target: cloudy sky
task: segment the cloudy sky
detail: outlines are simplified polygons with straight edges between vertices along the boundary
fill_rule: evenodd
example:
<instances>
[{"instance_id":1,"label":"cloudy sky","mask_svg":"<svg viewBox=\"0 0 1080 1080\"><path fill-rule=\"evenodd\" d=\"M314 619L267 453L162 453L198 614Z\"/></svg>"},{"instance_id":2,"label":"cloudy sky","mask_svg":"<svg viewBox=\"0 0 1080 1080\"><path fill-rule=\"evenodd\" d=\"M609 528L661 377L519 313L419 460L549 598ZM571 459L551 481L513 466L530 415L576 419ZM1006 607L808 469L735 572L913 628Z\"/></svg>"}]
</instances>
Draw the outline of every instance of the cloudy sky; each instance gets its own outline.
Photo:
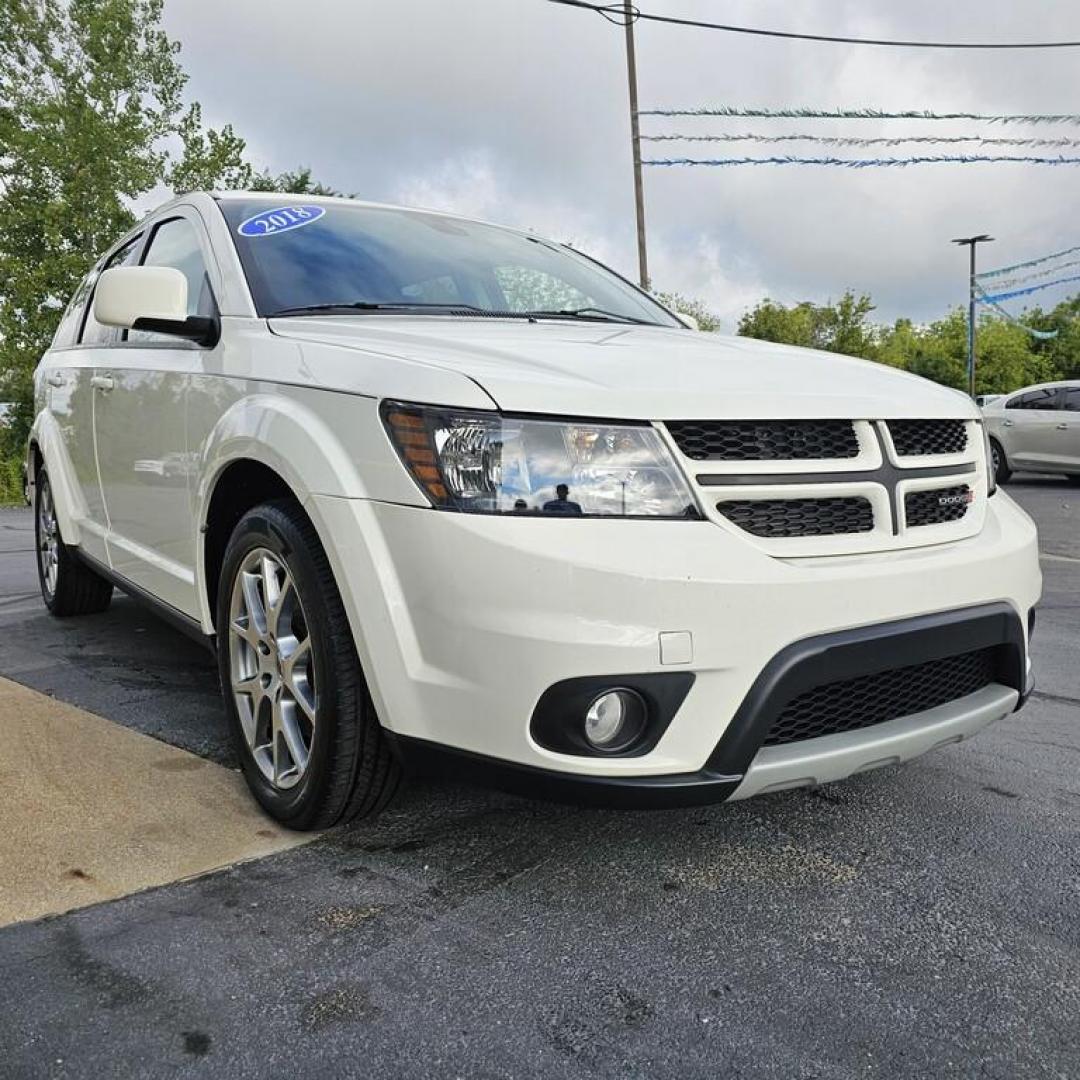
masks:
<instances>
[{"instance_id":1,"label":"cloudy sky","mask_svg":"<svg viewBox=\"0 0 1080 1080\"><path fill-rule=\"evenodd\" d=\"M443 208L535 230L587 250L632 277L637 276L623 33L596 15L535 0L312 0L283 4L254 0L166 0L166 27L181 42L191 95L201 101L209 123L230 122L246 137L253 160L276 171L310 164L319 180L366 198ZM785 302L834 299L848 288L872 293L880 318L932 319L966 298L966 253L949 245L949 238L987 231L998 239L980 251L984 267L1003 265L1080 244L1080 167L999 164L856 171L813 167L645 170L649 252L654 287L700 297L733 329L740 313L766 295ZM641 108L710 105L840 107L1046 113L1080 111L1079 50L997 53L889 49L778 41L643 23L637 31ZM1080 6L1055 1L889 0L639 0L642 10L779 29L880 37L1004 40L1080 39ZM746 132L863 135L973 134L1080 138L1080 130L914 122L642 119L643 132ZM645 144L646 155L720 156L743 145Z\"/></svg>"}]
</instances>

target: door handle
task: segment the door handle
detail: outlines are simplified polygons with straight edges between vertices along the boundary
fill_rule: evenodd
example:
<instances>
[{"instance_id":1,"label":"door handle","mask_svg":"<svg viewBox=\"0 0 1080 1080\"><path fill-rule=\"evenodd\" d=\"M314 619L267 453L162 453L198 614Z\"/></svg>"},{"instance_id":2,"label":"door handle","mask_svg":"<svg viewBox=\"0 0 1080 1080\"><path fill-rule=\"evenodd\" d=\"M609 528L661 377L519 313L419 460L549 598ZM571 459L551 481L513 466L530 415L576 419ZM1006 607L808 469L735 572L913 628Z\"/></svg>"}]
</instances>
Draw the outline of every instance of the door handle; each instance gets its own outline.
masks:
<instances>
[{"instance_id":1,"label":"door handle","mask_svg":"<svg viewBox=\"0 0 1080 1080\"><path fill-rule=\"evenodd\" d=\"M1066 423L1061 423L1055 426L1057 430L1068 430L1069 425Z\"/></svg>"},{"instance_id":2,"label":"door handle","mask_svg":"<svg viewBox=\"0 0 1080 1080\"><path fill-rule=\"evenodd\" d=\"M54 373L47 376L47 381L49 385L55 388L62 388L65 384L65 378L59 373Z\"/></svg>"},{"instance_id":3,"label":"door handle","mask_svg":"<svg viewBox=\"0 0 1080 1080\"><path fill-rule=\"evenodd\" d=\"M106 392L111 391L114 387L114 379L109 373L91 376L90 383L93 388Z\"/></svg>"},{"instance_id":4,"label":"door handle","mask_svg":"<svg viewBox=\"0 0 1080 1080\"><path fill-rule=\"evenodd\" d=\"M1003 421L1003 426L1007 427L1012 426L1014 422L1009 419L1007 419Z\"/></svg>"}]
</instances>

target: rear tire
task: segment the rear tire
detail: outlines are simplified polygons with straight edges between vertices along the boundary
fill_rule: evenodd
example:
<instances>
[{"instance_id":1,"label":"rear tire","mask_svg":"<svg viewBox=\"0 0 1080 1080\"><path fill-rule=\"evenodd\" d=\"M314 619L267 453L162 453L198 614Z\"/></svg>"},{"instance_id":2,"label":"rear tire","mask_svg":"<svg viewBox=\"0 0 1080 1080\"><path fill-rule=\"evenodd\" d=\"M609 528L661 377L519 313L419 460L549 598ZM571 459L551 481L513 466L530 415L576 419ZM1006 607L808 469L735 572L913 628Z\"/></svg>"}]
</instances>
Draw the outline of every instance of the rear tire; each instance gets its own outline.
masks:
<instances>
[{"instance_id":1,"label":"rear tire","mask_svg":"<svg viewBox=\"0 0 1080 1080\"><path fill-rule=\"evenodd\" d=\"M1000 443L995 439L990 439L990 445L995 479L998 484L1006 483L1011 479L1012 471L1008 464L1005 453Z\"/></svg>"},{"instance_id":2,"label":"rear tire","mask_svg":"<svg viewBox=\"0 0 1080 1080\"><path fill-rule=\"evenodd\" d=\"M36 476L35 535L39 583L45 605L53 616L62 617L99 613L108 609L114 586L78 559L77 554L62 541L56 516L54 499L47 471L41 469Z\"/></svg>"},{"instance_id":3,"label":"rear tire","mask_svg":"<svg viewBox=\"0 0 1080 1080\"><path fill-rule=\"evenodd\" d=\"M296 503L284 499L255 507L239 521L225 550L216 608L219 671L228 719L247 783L264 810L281 824L297 830L316 830L378 812L390 801L400 781L402 771L376 715L329 562L311 522Z\"/></svg>"}]
</instances>

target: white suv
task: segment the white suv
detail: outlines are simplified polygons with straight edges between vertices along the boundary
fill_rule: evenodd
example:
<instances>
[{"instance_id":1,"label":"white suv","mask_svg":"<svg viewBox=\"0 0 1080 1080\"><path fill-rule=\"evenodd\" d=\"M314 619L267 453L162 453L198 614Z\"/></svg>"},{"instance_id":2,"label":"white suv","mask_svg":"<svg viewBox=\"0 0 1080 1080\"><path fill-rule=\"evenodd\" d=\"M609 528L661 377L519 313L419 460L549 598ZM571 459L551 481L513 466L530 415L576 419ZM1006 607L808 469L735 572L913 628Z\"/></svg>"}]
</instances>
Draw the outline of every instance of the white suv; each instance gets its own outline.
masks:
<instances>
[{"instance_id":1,"label":"white suv","mask_svg":"<svg viewBox=\"0 0 1080 1080\"><path fill-rule=\"evenodd\" d=\"M102 611L115 584L216 648L227 714L252 792L271 815L294 828L318 828L383 806L406 766L566 797L642 806L704 802L835 780L961 739L1016 709L1029 688L1028 632L1041 584L1033 523L992 481L978 409L958 393L872 362L695 332L653 299L586 256L540 237L446 215L342 200L231 193L186 195L151 215L95 265L69 306L36 378L37 413L29 449L44 601L56 616Z\"/></svg>"}]
</instances>

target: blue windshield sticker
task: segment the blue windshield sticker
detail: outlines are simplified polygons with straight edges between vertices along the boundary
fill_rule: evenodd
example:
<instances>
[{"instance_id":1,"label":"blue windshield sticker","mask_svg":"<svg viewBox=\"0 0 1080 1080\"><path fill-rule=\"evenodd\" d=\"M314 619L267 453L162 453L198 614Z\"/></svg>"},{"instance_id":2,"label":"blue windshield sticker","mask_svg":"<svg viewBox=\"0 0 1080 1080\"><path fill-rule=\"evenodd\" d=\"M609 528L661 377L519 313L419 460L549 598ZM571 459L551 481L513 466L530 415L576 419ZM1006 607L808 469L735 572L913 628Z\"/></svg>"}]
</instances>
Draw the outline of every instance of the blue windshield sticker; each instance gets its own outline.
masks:
<instances>
[{"instance_id":1,"label":"blue windshield sticker","mask_svg":"<svg viewBox=\"0 0 1080 1080\"><path fill-rule=\"evenodd\" d=\"M272 208L244 220L237 228L238 233L247 237L254 237L274 235L314 223L326 213L323 206L308 204Z\"/></svg>"}]
</instances>

